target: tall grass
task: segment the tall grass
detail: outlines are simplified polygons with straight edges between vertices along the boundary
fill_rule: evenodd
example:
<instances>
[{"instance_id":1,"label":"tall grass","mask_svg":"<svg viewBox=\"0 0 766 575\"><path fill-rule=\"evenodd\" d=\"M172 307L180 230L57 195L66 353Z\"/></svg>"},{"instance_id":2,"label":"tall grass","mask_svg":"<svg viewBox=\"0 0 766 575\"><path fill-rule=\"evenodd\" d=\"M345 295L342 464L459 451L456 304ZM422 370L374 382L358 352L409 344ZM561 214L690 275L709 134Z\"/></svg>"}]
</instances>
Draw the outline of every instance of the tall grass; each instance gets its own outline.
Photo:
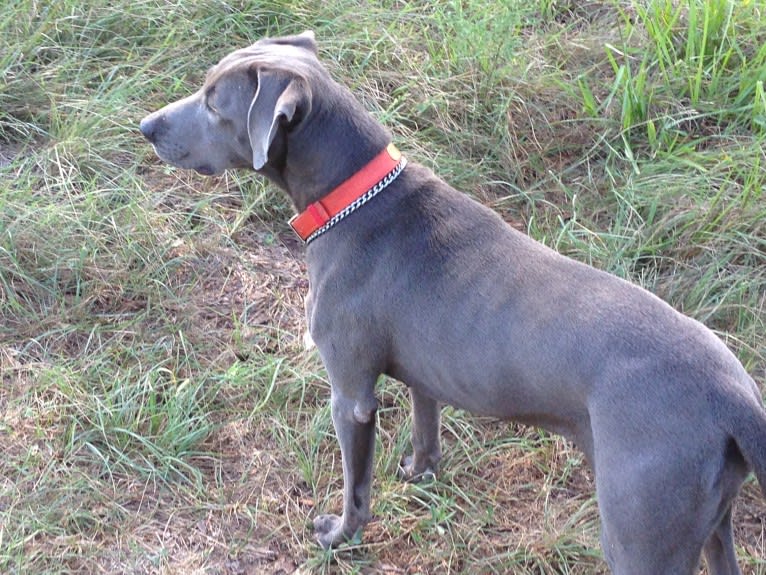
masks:
<instances>
[{"instance_id":1,"label":"tall grass","mask_svg":"<svg viewBox=\"0 0 766 575\"><path fill-rule=\"evenodd\" d=\"M306 281L300 251L284 222L292 208L279 191L246 173L205 180L159 164L135 128L142 115L197 88L209 66L232 49L266 36L315 29L322 59L391 130L399 147L458 187L498 210L510 223L564 253L639 283L716 330L763 386L766 373L766 159L764 155L766 44L763 3L686 0L568 2L386 1L96 2L9 0L0 12L0 573L368 572L605 573L598 545L598 524L590 471L573 445L543 432L444 409L444 470L428 485L406 485L395 479L398 462L408 449L408 398L396 381L379 382L380 430L376 455L374 519L362 540L330 553L313 546L309 517L340 505L340 461L327 404L328 384L318 359L301 348ZM747 484L737 514L739 552L746 573L765 573L762 518L766 509L753 483Z\"/></svg>"}]
</instances>

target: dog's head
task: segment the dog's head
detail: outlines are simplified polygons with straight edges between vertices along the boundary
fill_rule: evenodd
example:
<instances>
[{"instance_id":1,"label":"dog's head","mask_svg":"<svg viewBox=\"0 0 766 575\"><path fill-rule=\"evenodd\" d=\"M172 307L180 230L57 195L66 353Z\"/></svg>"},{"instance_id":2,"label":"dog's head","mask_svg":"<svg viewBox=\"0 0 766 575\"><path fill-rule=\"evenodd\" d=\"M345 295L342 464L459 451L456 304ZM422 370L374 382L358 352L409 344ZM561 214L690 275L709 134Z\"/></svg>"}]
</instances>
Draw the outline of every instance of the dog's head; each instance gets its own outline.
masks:
<instances>
[{"instance_id":1,"label":"dog's head","mask_svg":"<svg viewBox=\"0 0 766 575\"><path fill-rule=\"evenodd\" d=\"M202 175L214 175L233 168L254 168L280 184L280 167L288 133L297 129L312 110L312 86L318 85L314 76L325 73L317 58L317 48L312 31L295 36L262 39L249 47L231 53L208 71L204 84L198 91L147 116L140 123L140 131L153 145L158 157L174 166L195 170Z\"/></svg>"}]
</instances>

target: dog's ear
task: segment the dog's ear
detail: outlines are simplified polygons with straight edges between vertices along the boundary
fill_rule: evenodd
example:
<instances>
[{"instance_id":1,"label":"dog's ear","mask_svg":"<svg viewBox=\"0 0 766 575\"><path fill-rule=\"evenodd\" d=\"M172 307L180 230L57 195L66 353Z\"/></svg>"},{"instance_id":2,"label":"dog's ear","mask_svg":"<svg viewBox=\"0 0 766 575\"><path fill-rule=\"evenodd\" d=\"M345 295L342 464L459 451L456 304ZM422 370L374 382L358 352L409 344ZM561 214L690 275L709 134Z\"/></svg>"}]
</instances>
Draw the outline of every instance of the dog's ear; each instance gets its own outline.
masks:
<instances>
[{"instance_id":1,"label":"dog's ear","mask_svg":"<svg viewBox=\"0 0 766 575\"><path fill-rule=\"evenodd\" d=\"M296 36L297 40L297 44L312 52L316 55L318 51L317 46L315 34L312 30L307 30Z\"/></svg>"},{"instance_id":2,"label":"dog's ear","mask_svg":"<svg viewBox=\"0 0 766 575\"><path fill-rule=\"evenodd\" d=\"M310 51L316 56L318 51L315 34L312 30L306 30L300 34L278 38L273 38L269 40L271 43L295 46Z\"/></svg>"},{"instance_id":3,"label":"dog's ear","mask_svg":"<svg viewBox=\"0 0 766 575\"><path fill-rule=\"evenodd\" d=\"M267 163L269 149L282 122L298 122L309 113L311 104L311 92L305 79L279 71L259 69L257 73L258 77L258 87L248 112L248 131L252 152L254 170L259 170Z\"/></svg>"}]
</instances>

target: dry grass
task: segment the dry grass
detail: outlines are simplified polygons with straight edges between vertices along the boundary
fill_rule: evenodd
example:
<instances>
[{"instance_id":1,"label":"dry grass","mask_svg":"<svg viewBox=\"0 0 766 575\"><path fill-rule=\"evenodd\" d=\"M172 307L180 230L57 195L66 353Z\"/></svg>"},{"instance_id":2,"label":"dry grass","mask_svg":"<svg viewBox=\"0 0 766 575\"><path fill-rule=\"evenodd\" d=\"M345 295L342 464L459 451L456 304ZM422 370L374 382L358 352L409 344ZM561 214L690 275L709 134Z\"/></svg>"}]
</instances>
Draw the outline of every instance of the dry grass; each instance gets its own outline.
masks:
<instances>
[{"instance_id":1,"label":"dry grass","mask_svg":"<svg viewBox=\"0 0 766 575\"><path fill-rule=\"evenodd\" d=\"M766 52L763 3L581 2L331 2L155 3L41 3L19 0L0 10L0 443L0 571L10 573L453 573L586 574L607 572L598 547L598 520L590 470L576 449L558 436L445 408L442 434L445 456L438 480L426 485L403 484L394 477L399 460L408 450L408 400L400 384L382 379L372 521L362 541L330 553L315 547L309 518L340 507L340 461L327 403L329 387L318 359L301 348L306 275L300 247L284 224L292 209L278 191L243 173L208 180L161 166L137 132L137 121L147 112L193 88L216 58L263 35L316 29L324 60L392 130L401 149L501 213L509 222L564 253L638 282L718 331L763 386L766 381L766 210L763 203ZM766 504L754 482L747 483L738 501L735 518L739 556L746 574L764 574ZM703 21L719 33L705 50L694 41ZM729 25L702 5L732 8Z\"/></svg>"}]
</instances>

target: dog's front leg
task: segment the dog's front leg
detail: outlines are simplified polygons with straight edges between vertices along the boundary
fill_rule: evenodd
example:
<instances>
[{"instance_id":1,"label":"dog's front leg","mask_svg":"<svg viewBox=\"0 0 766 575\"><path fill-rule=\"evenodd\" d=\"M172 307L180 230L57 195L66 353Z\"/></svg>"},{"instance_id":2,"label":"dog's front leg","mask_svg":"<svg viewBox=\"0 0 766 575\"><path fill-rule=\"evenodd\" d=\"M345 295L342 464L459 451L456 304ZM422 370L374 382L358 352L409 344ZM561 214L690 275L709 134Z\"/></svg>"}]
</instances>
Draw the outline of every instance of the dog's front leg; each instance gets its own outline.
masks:
<instances>
[{"instance_id":1,"label":"dog's front leg","mask_svg":"<svg viewBox=\"0 0 766 575\"><path fill-rule=\"evenodd\" d=\"M354 397L333 384L332 393L332 418L341 449L344 486L342 516L332 515L322 515L315 518L314 527L319 543L325 548L336 546L353 537L361 531L370 518L370 496L373 466L375 439L375 422L376 400L372 392L362 397Z\"/></svg>"},{"instance_id":2,"label":"dog's front leg","mask_svg":"<svg viewBox=\"0 0 766 575\"><path fill-rule=\"evenodd\" d=\"M413 454L404 458L400 470L400 475L404 480L416 482L425 479L432 478L436 473L441 456L440 441L440 406L437 401L415 390L410 388L413 418L412 441Z\"/></svg>"}]
</instances>

